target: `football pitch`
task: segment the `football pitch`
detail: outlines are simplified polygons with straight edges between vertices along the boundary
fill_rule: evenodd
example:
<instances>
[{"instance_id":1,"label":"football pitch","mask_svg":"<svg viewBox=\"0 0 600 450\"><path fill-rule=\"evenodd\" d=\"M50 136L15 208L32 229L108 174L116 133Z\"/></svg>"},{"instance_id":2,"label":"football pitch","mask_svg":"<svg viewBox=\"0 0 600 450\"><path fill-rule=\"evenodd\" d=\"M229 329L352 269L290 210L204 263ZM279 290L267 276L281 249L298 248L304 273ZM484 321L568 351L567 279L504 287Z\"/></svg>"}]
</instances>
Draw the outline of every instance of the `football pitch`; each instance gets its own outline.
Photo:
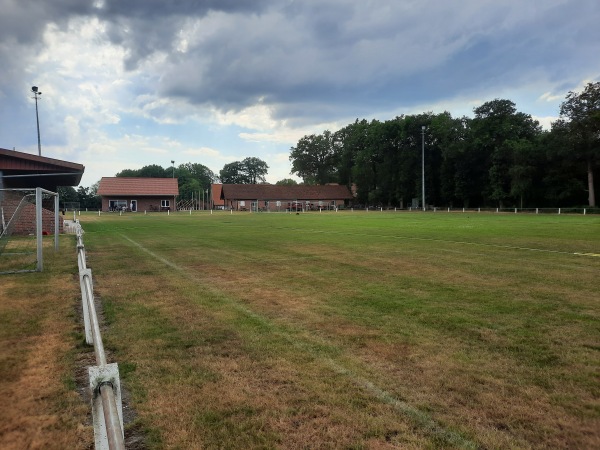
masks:
<instances>
[{"instance_id":1,"label":"football pitch","mask_svg":"<svg viewBox=\"0 0 600 450\"><path fill-rule=\"evenodd\" d=\"M299 214L206 212L166 214L85 214L81 216L89 267L93 270L95 295L102 300L105 324L104 341L119 369L137 415L135 426L143 429L152 448L600 448L600 318L600 217L520 214L352 212Z\"/></svg>"}]
</instances>

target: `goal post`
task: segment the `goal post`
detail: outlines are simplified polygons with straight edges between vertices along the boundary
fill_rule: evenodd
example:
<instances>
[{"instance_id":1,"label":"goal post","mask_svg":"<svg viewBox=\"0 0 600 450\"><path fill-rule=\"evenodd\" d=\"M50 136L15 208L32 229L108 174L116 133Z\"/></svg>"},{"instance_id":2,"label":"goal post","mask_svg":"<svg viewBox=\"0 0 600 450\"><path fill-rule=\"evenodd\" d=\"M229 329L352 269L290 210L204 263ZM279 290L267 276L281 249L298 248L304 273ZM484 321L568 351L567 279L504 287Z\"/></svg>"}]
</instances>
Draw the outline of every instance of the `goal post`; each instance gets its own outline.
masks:
<instances>
[{"instance_id":1,"label":"goal post","mask_svg":"<svg viewBox=\"0 0 600 450\"><path fill-rule=\"evenodd\" d=\"M59 215L59 194L39 187L34 189L0 189L0 273L13 273L39 271L43 271L44 236L52 234L54 250L58 252L61 221ZM48 236L46 240L46 245L50 244Z\"/></svg>"}]
</instances>

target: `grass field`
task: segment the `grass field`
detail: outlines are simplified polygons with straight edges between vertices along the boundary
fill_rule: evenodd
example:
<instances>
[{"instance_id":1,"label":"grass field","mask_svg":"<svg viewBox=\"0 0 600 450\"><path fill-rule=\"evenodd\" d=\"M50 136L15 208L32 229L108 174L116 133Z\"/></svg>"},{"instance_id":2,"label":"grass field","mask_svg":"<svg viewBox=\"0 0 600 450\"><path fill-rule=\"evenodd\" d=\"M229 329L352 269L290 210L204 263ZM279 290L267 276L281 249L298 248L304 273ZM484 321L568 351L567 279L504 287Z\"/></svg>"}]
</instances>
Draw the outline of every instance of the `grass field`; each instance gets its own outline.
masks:
<instances>
[{"instance_id":1,"label":"grass field","mask_svg":"<svg viewBox=\"0 0 600 450\"><path fill-rule=\"evenodd\" d=\"M600 313L600 217L485 214L339 212L318 214L182 213L170 215L81 215L89 267L93 269L95 292L102 300L106 325L105 344L117 362L138 418L133 426L144 429L148 448L600 448Z\"/></svg>"}]
</instances>

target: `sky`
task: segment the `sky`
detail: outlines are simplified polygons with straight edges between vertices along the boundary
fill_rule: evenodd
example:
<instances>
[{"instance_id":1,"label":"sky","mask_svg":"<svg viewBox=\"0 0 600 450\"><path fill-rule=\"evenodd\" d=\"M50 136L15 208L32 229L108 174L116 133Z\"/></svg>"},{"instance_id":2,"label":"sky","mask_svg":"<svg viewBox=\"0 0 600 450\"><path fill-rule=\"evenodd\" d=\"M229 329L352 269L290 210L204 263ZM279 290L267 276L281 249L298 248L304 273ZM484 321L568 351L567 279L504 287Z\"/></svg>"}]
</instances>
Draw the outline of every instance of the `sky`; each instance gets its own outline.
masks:
<instances>
[{"instance_id":1,"label":"sky","mask_svg":"<svg viewBox=\"0 0 600 450\"><path fill-rule=\"evenodd\" d=\"M388 120L403 114L450 112L454 116L473 116L473 108L496 98L509 99L548 129L569 91L581 91L586 83L600 80L600 0L37 0L0 0L0 147L38 155L35 103L30 87L37 85L42 94L38 103L42 155L85 165L81 186L88 186L119 171L156 164L166 168L190 162L203 164L218 174L225 164L257 156L269 165L268 183L292 177L289 152L302 136L337 130L358 119Z\"/></svg>"}]
</instances>

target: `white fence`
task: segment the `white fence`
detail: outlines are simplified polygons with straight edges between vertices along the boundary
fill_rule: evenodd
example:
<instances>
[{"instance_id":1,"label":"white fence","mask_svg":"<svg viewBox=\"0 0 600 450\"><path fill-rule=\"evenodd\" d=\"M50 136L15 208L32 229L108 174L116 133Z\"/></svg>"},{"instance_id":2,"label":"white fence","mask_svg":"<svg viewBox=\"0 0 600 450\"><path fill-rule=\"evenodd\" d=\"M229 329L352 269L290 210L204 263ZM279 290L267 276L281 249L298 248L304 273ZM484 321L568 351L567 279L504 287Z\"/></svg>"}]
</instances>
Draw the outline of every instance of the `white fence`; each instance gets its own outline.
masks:
<instances>
[{"instance_id":1,"label":"white fence","mask_svg":"<svg viewBox=\"0 0 600 450\"><path fill-rule=\"evenodd\" d=\"M121 390L117 363L107 364L94 301L92 275L91 269L87 268L85 249L83 242L83 230L77 221L76 226L78 261L83 314L84 319L86 342L94 347L97 366L88 367L89 385L91 391L95 444L96 450L118 450L125 449L124 441Z\"/></svg>"}]
</instances>

